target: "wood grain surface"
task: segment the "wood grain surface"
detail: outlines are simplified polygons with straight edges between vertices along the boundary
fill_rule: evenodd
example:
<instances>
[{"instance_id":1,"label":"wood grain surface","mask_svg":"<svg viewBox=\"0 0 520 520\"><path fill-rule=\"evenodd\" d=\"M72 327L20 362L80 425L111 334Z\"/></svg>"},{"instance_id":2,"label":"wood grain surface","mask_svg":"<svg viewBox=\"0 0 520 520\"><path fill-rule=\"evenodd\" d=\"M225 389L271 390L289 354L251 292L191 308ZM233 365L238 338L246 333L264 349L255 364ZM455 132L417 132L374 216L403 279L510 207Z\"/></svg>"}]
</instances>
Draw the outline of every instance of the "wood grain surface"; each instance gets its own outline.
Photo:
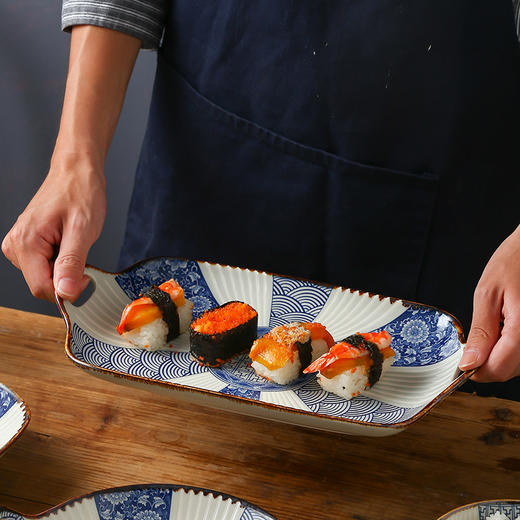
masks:
<instances>
[{"instance_id":1,"label":"wood grain surface","mask_svg":"<svg viewBox=\"0 0 520 520\"><path fill-rule=\"evenodd\" d=\"M243 498L263 508L282 520L318 519L401 520L435 519L452 508L477 500L520 497L520 403L457 392L404 432L387 438L352 437L306 429L180 403L167 396L98 379L74 365L64 354L65 325L60 319L0 307L0 380L26 400L33 416L27 429L0 460L0 504L23 513L37 513L68 499L103 488L140 483L169 483L210 488Z\"/></svg>"}]
</instances>

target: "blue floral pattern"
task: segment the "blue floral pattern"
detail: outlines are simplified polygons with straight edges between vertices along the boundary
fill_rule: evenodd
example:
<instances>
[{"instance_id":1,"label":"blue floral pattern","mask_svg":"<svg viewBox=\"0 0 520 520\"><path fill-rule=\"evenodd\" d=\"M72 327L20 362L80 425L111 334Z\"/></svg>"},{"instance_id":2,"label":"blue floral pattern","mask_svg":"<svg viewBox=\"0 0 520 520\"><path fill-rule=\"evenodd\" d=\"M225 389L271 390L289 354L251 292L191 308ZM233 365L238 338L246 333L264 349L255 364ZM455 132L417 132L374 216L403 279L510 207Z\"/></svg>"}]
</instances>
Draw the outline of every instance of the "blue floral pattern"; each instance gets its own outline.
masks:
<instances>
[{"instance_id":1,"label":"blue floral pattern","mask_svg":"<svg viewBox=\"0 0 520 520\"><path fill-rule=\"evenodd\" d=\"M17 401L17 399L11 391L5 386L0 384L0 419Z\"/></svg>"},{"instance_id":2,"label":"blue floral pattern","mask_svg":"<svg viewBox=\"0 0 520 520\"><path fill-rule=\"evenodd\" d=\"M437 363L449 357L457 351L460 347L458 332L453 322L448 316L430 308L416 306L412 306L391 322L376 330L386 330L392 335L392 347L396 353L393 366L424 366Z\"/></svg>"},{"instance_id":3,"label":"blue floral pattern","mask_svg":"<svg viewBox=\"0 0 520 520\"><path fill-rule=\"evenodd\" d=\"M101 520L169 520L170 514L172 495L172 489L149 488L149 489L108 493L95 496L95 503Z\"/></svg>"},{"instance_id":4,"label":"blue floral pattern","mask_svg":"<svg viewBox=\"0 0 520 520\"><path fill-rule=\"evenodd\" d=\"M479 520L518 520L520 517L520 504L509 502L497 502L493 503L479 504L478 506Z\"/></svg>"}]
</instances>

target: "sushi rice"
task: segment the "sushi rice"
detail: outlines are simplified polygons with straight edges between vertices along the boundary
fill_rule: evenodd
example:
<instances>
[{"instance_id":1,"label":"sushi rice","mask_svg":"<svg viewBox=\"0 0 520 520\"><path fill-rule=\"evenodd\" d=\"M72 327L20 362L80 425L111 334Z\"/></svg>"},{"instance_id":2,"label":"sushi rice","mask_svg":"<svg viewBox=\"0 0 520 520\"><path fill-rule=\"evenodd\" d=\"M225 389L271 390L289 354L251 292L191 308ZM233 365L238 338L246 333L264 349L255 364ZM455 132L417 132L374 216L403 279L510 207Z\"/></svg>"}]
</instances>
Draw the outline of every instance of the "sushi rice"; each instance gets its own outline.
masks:
<instances>
[{"instance_id":1,"label":"sushi rice","mask_svg":"<svg viewBox=\"0 0 520 520\"><path fill-rule=\"evenodd\" d=\"M161 317L147 324L127 332L122 336L134 346L152 351L164 349L168 347L167 339L168 331L168 327L165 321ZM180 334L187 332L191 321L193 304L190 300L186 300L184 305L177 308L179 317L179 328Z\"/></svg>"},{"instance_id":2,"label":"sushi rice","mask_svg":"<svg viewBox=\"0 0 520 520\"><path fill-rule=\"evenodd\" d=\"M359 395L366 387L368 379L368 368L363 365L341 373L334 377L328 378L319 372L317 374L317 380L321 387L326 391L331 392L347 400L349 400ZM384 373L392 364L395 356L387 357L383 362L381 378Z\"/></svg>"}]
</instances>

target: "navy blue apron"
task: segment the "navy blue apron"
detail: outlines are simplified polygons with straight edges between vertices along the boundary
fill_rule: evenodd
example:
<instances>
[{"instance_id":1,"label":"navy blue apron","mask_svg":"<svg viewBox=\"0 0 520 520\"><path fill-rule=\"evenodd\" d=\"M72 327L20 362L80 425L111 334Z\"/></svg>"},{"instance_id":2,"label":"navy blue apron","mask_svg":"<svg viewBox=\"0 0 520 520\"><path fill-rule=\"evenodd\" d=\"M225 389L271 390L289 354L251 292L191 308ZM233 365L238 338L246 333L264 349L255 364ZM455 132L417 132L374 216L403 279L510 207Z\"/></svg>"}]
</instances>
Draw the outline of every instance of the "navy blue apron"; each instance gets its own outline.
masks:
<instances>
[{"instance_id":1,"label":"navy blue apron","mask_svg":"<svg viewBox=\"0 0 520 520\"><path fill-rule=\"evenodd\" d=\"M473 291L484 266L496 247L520 223L517 145L520 141L520 54L514 28L511 0L408 0L176 0L172 3L160 52L148 127L137 173L120 264L125 266L149 256L182 256L298 276L444 307L461 319L467 332L470 321Z\"/></svg>"}]
</instances>

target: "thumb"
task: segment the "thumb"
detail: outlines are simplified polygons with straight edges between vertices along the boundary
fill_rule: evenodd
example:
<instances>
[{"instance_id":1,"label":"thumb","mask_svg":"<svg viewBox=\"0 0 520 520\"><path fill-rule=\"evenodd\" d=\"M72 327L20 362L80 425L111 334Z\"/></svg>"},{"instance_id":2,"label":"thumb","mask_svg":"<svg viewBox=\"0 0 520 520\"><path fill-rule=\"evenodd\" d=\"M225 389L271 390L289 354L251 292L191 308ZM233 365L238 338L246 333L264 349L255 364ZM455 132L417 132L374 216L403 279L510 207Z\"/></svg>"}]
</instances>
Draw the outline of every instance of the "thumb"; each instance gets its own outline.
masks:
<instances>
[{"instance_id":1,"label":"thumb","mask_svg":"<svg viewBox=\"0 0 520 520\"><path fill-rule=\"evenodd\" d=\"M59 296L72 302L78 297L88 284L89 279L84 274L85 263L89 248L84 236L80 233L65 230L61 240L59 253L54 264L54 274L53 279L55 289Z\"/></svg>"},{"instance_id":2,"label":"thumb","mask_svg":"<svg viewBox=\"0 0 520 520\"><path fill-rule=\"evenodd\" d=\"M501 304L495 295L489 294L479 296L476 292L475 296L473 316L470 330L464 353L459 364L460 370L468 370L483 365L499 338L501 313Z\"/></svg>"}]
</instances>

